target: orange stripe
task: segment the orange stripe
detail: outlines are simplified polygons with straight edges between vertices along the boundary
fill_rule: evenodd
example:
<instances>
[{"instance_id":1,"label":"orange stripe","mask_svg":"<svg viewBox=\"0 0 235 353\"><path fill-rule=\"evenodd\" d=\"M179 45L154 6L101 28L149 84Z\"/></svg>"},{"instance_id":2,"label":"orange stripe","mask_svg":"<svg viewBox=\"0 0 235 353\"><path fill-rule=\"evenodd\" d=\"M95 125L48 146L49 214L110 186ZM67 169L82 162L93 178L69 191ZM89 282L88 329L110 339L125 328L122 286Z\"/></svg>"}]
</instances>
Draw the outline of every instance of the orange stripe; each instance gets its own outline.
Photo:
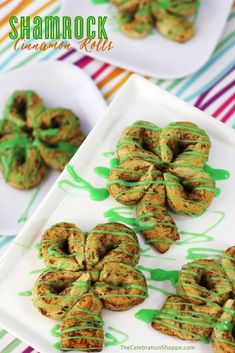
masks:
<instances>
[{"instance_id":1,"label":"orange stripe","mask_svg":"<svg viewBox=\"0 0 235 353\"><path fill-rule=\"evenodd\" d=\"M1 27L7 23L10 16L16 15L16 14L20 12L30 4L34 1L32 0L24 0L22 1L1 20L0 21L0 27Z\"/></svg>"},{"instance_id":2,"label":"orange stripe","mask_svg":"<svg viewBox=\"0 0 235 353\"><path fill-rule=\"evenodd\" d=\"M11 0L6 0L4 3L0 4L0 8L2 8L7 5L7 4L11 2Z\"/></svg>"},{"instance_id":3,"label":"orange stripe","mask_svg":"<svg viewBox=\"0 0 235 353\"><path fill-rule=\"evenodd\" d=\"M35 16L40 13L40 12L44 10L52 4L56 2L58 0L50 0L50 1L46 3L30 15L31 17ZM0 39L0 43L2 43L7 37L8 39L8 33L7 33ZM18 25L16 25L17 30L20 26L19 23ZM26 0L31 2L33 0ZM9 19L10 15L10 13L8 16ZM15 9L14 12L16 9L15 7ZM22 10L21 8L20 11ZM14 14L15 16L15 11Z\"/></svg>"},{"instance_id":4,"label":"orange stripe","mask_svg":"<svg viewBox=\"0 0 235 353\"><path fill-rule=\"evenodd\" d=\"M124 72L124 70L120 68L116 68L103 79L98 83L98 86L100 89L104 87L105 85L116 77L120 75L120 74Z\"/></svg>"},{"instance_id":5,"label":"orange stripe","mask_svg":"<svg viewBox=\"0 0 235 353\"><path fill-rule=\"evenodd\" d=\"M104 95L104 97L106 100L110 98L116 91L122 87L122 86L128 79L128 78L134 73L131 72L127 73L125 77L117 84Z\"/></svg>"}]
</instances>

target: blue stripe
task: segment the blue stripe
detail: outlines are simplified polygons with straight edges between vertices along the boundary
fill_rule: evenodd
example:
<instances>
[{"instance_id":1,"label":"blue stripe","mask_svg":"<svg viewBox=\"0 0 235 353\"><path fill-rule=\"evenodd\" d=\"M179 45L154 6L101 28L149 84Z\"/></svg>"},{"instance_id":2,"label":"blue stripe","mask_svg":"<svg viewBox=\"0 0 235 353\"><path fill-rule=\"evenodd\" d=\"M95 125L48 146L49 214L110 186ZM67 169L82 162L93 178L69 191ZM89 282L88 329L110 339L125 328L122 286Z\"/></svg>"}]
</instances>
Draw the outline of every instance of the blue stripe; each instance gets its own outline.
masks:
<instances>
[{"instance_id":1,"label":"blue stripe","mask_svg":"<svg viewBox=\"0 0 235 353\"><path fill-rule=\"evenodd\" d=\"M194 93L189 96L185 98L183 100L190 101L197 97L201 94L205 92L207 90L218 81L230 70L235 66L235 59L233 59L231 63L227 66L225 67L223 71L222 71L216 76L208 83Z\"/></svg>"},{"instance_id":2,"label":"blue stripe","mask_svg":"<svg viewBox=\"0 0 235 353\"><path fill-rule=\"evenodd\" d=\"M230 43L223 49L217 53L208 61L206 65L205 65L198 71L188 80L185 83L176 93L177 96L179 96L183 94L187 88L191 86L203 73L209 69L211 65L218 61L225 53L235 46L235 40Z\"/></svg>"},{"instance_id":3,"label":"blue stripe","mask_svg":"<svg viewBox=\"0 0 235 353\"><path fill-rule=\"evenodd\" d=\"M0 248L4 247L7 243L13 240L13 237L11 236L4 236L4 237L0 239Z\"/></svg>"}]
</instances>

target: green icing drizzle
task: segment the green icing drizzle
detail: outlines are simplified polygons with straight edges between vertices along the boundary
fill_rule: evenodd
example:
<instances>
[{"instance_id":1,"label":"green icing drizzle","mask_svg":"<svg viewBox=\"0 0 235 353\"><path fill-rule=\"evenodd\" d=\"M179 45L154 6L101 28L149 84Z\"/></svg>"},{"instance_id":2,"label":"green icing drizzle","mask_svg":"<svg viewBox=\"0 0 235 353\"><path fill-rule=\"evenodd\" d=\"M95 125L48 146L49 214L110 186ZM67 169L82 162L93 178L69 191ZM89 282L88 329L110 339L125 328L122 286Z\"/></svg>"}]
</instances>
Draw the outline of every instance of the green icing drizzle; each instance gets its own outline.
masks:
<instances>
[{"instance_id":1,"label":"green icing drizzle","mask_svg":"<svg viewBox=\"0 0 235 353\"><path fill-rule=\"evenodd\" d=\"M18 292L18 296L27 296L25 297L29 296L27 297L32 296L32 292L30 291L25 291L23 292Z\"/></svg>"},{"instance_id":2,"label":"green icing drizzle","mask_svg":"<svg viewBox=\"0 0 235 353\"><path fill-rule=\"evenodd\" d=\"M191 260L200 259L204 259L209 258L213 255L218 256L220 256L224 253L222 252L224 251L215 249L207 248L200 248L194 247L196 248L192 248L188 249L187 254L186 260L187 259Z\"/></svg>"},{"instance_id":3,"label":"green icing drizzle","mask_svg":"<svg viewBox=\"0 0 235 353\"><path fill-rule=\"evenodd\" d=\"M207 164L203 168L205 172L210 175L212 179L216 181L219 180L226 180L230 178L230 174L229 171L221 169L216 169L212 167Z\"/></svg>"},{"instance_id":4,"label":"green icing drizzle","mask_svg":"<svg viewBox=\"0 0 235 353\"><path fill-rule=\"evenodd\" d=\"M180 234L185 236L189 236L187 240L180 240L176 242L176 246L177 244L178 246L191 244L209 242L214 240L214 238L212 236L208 235L208 233L218 226L221 222L222 223L225 217L225 213L221 211L212 211L212 213L216 214L219 216L217 220L210 226L205 229L202 233L191 232L181 231Z\"/></svg>"},{"instance_id":5,"label":"green icing drizzle","mask_svg":"<svg viewBox=\"0 0 235 353\"><path fill-rule=\"evenodd\" d=\"M34 192L25 210L22 214L18 219L17 222L19 223L23 223L27 221L29 212L37 197L39 193L41 188L39 187L37 187Z\"/></svg>"},{"instance_id":6,"label":"green icing drizzle","mask_svg":"<svg viewBox=\"0 0 235 353\"><path fill-rule=\"evenodd\" d=\"M176 288L177 281L178 283L180 271L173 270L173 271L166 270L157 268L155 269L148 268L141 265L139 265L138 268L143 271L149 272L150 274L150 280L158 281L162 281L169 280L174 288L175 286Z\"/></svg>"},{"instance_id":7,"label":"green icing drizzle","mask_svg":"<svg viewBox=\"0 0 235 353\"><path fill-rule=\"evenodd\" d=\"M135 318L136 318L147 323L149 323L153 322L153 321L160 311L159 310L151 309L142 309L135 314Z\"/></svg>"},{"instance_id":8,"label":"green icing drizzle","mask_svg":"<svg viewBox=\"0 0 235 353\"><path fill-rule=\"evenodd\" d=\"M119 160L116 158L112 158L110 162L110 168L99 166L94 169L95 173L103 178L108 179L109 175L110 175L111 169L115 168L119 164Z\"/></svg>"},{"instance_id":9,"label":"green icing drizzle","mask_svg":"<svg viewBox=\"0 0 235 353\"><path fill-rule=\"evenodd\" d=\"M109 341L105 341L105 345L106 347L115 346L122 344L128 340L129 336L124 332L117 329L113 327L108 327L109 331L111 331L116 334L121 335L119 336L124 337L121 340L115 337L114 334L113 334L109 332L105 333L105 337L109 339Z\"/></svg>"},{"instance_id":10,"label":"green icing drizzle","mask_svg":"<svg viewBox=\"0 0 235 353\"><path fill-rule=\"evenodd\" d=\"M87 191L89 194L90 199L94 201L102 201L108 198L109 194L109 191L105 188L96 188L93 186L88 182L80 177L76 172L73 166L67 164L66 169L69 174L75 182L75 183L72 182L66 179L60 180L59 183L59 188L60 188L64 191L65 191L64 186L65 185L82 190Z\"/></svg>"}]
</instances>

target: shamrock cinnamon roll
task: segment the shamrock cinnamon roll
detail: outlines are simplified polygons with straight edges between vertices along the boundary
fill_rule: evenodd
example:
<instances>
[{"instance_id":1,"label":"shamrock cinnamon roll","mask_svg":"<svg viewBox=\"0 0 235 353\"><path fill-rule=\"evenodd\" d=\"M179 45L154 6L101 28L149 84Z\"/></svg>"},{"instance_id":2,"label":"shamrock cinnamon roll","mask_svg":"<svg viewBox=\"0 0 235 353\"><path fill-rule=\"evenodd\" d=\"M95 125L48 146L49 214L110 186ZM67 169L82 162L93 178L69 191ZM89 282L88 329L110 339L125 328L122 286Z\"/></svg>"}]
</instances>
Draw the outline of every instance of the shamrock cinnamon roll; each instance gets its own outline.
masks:
<instances>
[{"instance_id":1,"label":"shamrock cinnamon roll","mask_svg":"<svg viewBox=\"0 0 235 353\"><path fill-rule=\"evenodd\" d=\"M137 215L136 222L139 229L146 239L150 243L161 253L166 252L173 243L180 238L175 222L168 212L167 205L176 213L188 215L200 215L205 212L213 200L216 190L214 181L203 169L208 157L210 146L210 140L205 132L192 123L186 122L173 123L162 129L150 122L142 121L137 121L124 130L117 144L117 156L120 163L112 169L109 175L108 187L111 195L119 202L126 205L137 205L136 209Z\"/></svg>"},{"instance_id":2,"label":"shamrock cinnamon roll","mask_svg":"<svg viewBox=\"0 0 235 353\"><path fill-rule=\"evenodd\" d=\"M102 350L103 346L104 336L103 327L104 323L102 319L102 310L103 306L101 301L96 297L90 293L85 295L68 311L61 324L61 334L60 345L63 350L78 350L92 352L98 352Z\"/></svg>"},{"instance_id":3,"label":"shamrock cinnamon roll","mask_svg":"<svg viewBox=\"0 0 235 353\"><path fill-rule=\"evenodd\" d=\"M125 1L119 0L113 0L111 1L118 9L117 19L120 29L124 34L130 38L138 39L143 38L149 34L155 26L166 38L182 43L193 37L195 32L194 24L186 18L197 12L199 5L199 0L171 0L167 1L149 0L129 0Z\"/></svg>"},{"instance_id":4,"label":"shamrock cinnamon roll","mask_svg":"<svg viewBox=\"0 0 235 353\"><path fill-rule=\"evenodd\" d=\"M18 189L29 189L34 187L40 183L45 174L47 170L46 166L41 157L37 149L29 137L23 133L18 133L16 134L9 134L4 136L0 141L0 168L5 180L12 186Z\"/></svg>"},{"instance_id":5,"label":"shamrock cinnamon roll","mask_svg":"<svg viewBox=\"0 0 235 353\"><path fill-rule=\"evenodd\" d=\"M224 305L222 309L223 309L223 313L218 321L217 325L215 325L212 336L212 342L215 353L235 353L235 337L234 333L235 321L235 301L232 299L228 299Z\"/></svg>"},{"instance_id":6,"label":"shamrock cinnamon roll","mask_svg":"<svg viewBox=\"0 0 235 353\"><path fill-rule=\"evenodd\" d=\"M167 298L161 310L158 310L154 319L151 325L155 329L167 335L177 337L183 340L198 341L208 342L214 326L221 313L221 309L219 305L215 304L208 304L202 305L194 304L179 295L174 295Z\"/></svg>"},{"instance_id":7,"label":"shamrock cinnamon roll","mask_svg":"<svg viewBox=\"0 0 235 353\"><path fill-rule=\"evenodd\" d=\"M103 307L115 311L122 311L127 310L143 302L147 296L147 287L144 275L135 267L138 262L140 250L136 234L128 227L120 223L115 222L98 225L85 236L74 224L62 222L53 226L44 232L40 245L40 254L47 268L44 273L39 276L33 288L33 303L42 315L55 319L62 320L61 326L60 343L61 348L65 350L69 349L73 350L100 351L103 346L103 323L101 312Z\"/></svg>"},{"instance_id":8,"label":"shamrock cinnamon roll","mask_svg":"<svg viewBox=\"0 0 235 353\"><path fill-rule=\"evenodd\" d=\"M194 303L202 304L206 303L210 304L214 302L215 303L222 304L229 298L233 291L231 283L229 279L224 271L222 267L218 262L214 260L204 259L199 259L201 260L196 260L183 266L182 269L177 286L177 292L183 297Z\"/></svg>"},{"instance_id":9,"label":"shamrock cinnamon roll","mask_svg":"<svg viewBox=\"0 0 235 353\"><path fill-rule=\"evenodd\" d=\"M40 113L45 109L42 99L33 91L27 90L29 91L15 91L11 96L7 102L4 112L4 119L11 121L13 123L22 129L26 129L27 130L32 128L34 122L37 118Z\"/></svg>"},{"instance_id":10,"label":"shamrock cinnamon roll","mask_svg":"<svg viewBox=\"0 0 235 353\"><path fill-rule=\"evenodd\" d=\"M36 139L36 145L45 163L50 167L57 170L62 171L66 165L75 153L85 138L82 132L81 132L79 119L70 110L58 108L59 109L48 109L41 114L35 122L34 127L34 131L33 133Z\"/></svg>"},{"instance_id":11,"label":"shamrock cinnamon roll","mask_svg":"<svg viewBox=\"0 0 235 353\"><path fill-rule=\"evenodd\" d=\"M234 292L235 290L235 246L228 248L223 255L221 259L221 264L223 268L231 282L233 287Z\"/></svg>"}]
</instances>

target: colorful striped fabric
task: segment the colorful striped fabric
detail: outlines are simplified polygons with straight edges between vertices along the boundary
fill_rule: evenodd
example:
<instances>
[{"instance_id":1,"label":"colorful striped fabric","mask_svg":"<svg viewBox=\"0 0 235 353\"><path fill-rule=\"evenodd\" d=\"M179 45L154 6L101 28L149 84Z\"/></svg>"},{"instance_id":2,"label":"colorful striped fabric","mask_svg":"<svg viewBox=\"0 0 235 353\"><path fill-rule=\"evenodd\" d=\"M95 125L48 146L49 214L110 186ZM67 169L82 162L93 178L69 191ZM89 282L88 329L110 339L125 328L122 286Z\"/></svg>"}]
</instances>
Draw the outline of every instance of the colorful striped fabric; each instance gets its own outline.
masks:
<instances>
[{"instance_id":1,"label":"colorful striped fabric","mask_svg":"<svg viewBox=\"0 0 235 353\"><path fill-rule=\"evenodd\" d=\"M147 78L151 81L210 114L215 118L235 128L235 58L234 54L235 50L235 3L234 8L229 16L226 27L213 55L205 66L191 76L184 78L171 81L154 78ZM8 38L8 18L12 15L26 15L30 16L41 15L58 15L60 10L59 0L2 0L0 3L0 71L7 71L26 64L34 60L40 61L45 60L58 60L70 63L85 70L95 82L109 104L120 88L126 81L132 73L120 68L114 67L106 63L102 63L87 56L79 52L74 48L68 51L54 50L43 52L39 52L13 51L13 44ZM13 337L4 330L0 330L0 353L27 353L36 352L31 348L26 345L18 339ZM11 236L7 237L0 237L0 254L5 250L11 241Z\"/></svg>"}]
</instances>

